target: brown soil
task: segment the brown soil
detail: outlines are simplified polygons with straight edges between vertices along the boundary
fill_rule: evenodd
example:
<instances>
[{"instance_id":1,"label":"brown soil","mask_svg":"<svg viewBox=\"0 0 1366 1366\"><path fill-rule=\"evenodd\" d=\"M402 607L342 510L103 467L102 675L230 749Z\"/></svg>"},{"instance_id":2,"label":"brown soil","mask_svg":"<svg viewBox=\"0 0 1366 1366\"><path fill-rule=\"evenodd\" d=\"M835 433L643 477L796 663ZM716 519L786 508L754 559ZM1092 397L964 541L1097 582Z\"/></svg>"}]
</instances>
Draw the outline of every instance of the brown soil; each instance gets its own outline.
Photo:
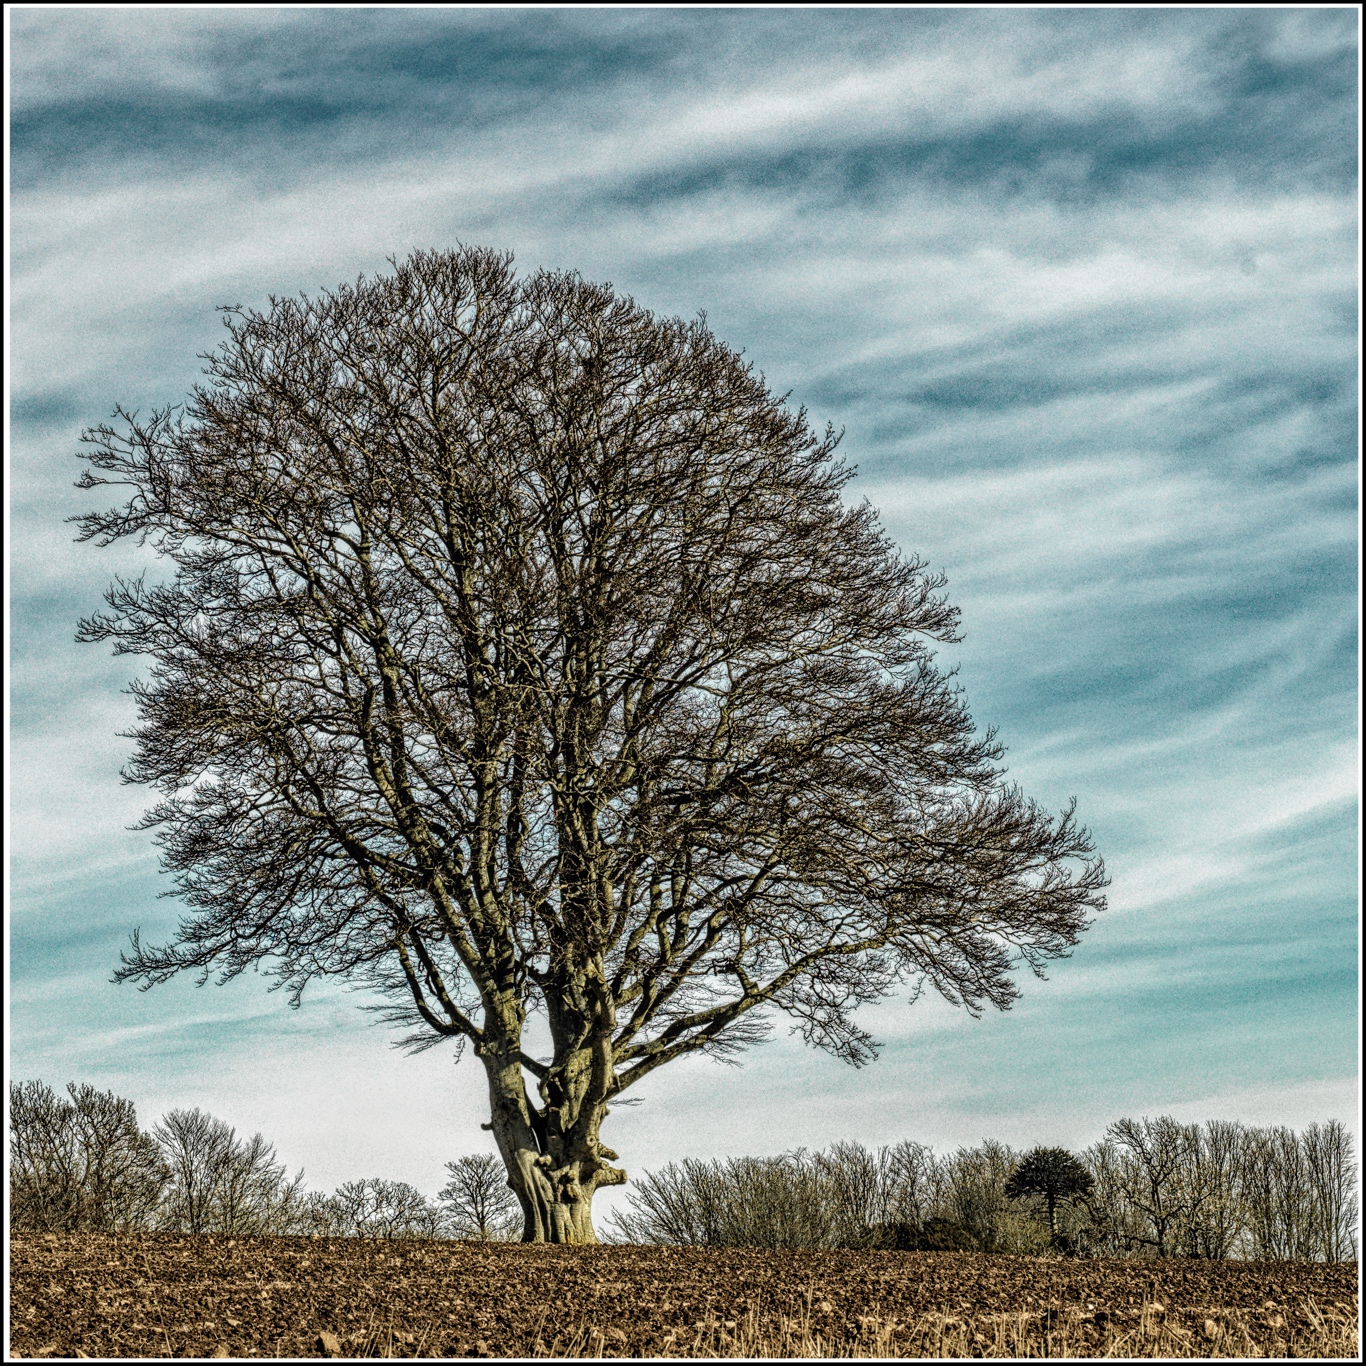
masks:
<instances>
[{"instance_id":1,"label":"brown soil","mask_svg":"<svg viewBox=\"0 0 1366 1366\"><path fill-rule=\"evenodd\" d=\"M1355 1351L1357 1265L1066 1260L948 1253L830 1252L602 1246L589 1248L375 1240L23 1234L11 1237L11 1355L16 1357L409 1356L1064 1355L1337 1355Z\"/></svg>"}]
</instances>

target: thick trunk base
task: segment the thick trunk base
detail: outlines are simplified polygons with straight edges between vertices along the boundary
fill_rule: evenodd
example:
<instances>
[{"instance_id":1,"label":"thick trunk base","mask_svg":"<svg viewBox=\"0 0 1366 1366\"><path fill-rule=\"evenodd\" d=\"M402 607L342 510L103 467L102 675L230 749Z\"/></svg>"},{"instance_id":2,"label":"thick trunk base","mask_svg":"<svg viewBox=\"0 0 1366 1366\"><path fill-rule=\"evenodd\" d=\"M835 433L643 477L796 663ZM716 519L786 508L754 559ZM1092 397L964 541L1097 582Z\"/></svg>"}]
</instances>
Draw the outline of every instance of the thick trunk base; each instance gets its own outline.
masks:
<instances>
[{"instance_id":1,"label":"thick trunk base","mask_svg":"<svg viewBox=\"0 0 1366 1366\"><path fill-rule=\"evenodd\" d=\"M509 1182L521 1203L524 1221L522 1242L586 1245L598 1243L591 1218L592 1191L569 1178L569 1173L560 1173L558 1181L547 1168L548 1160L523 1150L517 1156L517 1179Z\"/></svg>"},{"instance_id":2,"label":"thick trunk base","mask_svg":"<svg viewBox=\"0 0 1366 1366\"><path fill-rule=\"evenodd\" d=\"M591 1219L591 1203L586 1199L571 1204L559 1203L552 1205L539 1219L525 1222L522 1241L568 1245L590 1245L598 1243Z\"/></svg>"}]
</instances>

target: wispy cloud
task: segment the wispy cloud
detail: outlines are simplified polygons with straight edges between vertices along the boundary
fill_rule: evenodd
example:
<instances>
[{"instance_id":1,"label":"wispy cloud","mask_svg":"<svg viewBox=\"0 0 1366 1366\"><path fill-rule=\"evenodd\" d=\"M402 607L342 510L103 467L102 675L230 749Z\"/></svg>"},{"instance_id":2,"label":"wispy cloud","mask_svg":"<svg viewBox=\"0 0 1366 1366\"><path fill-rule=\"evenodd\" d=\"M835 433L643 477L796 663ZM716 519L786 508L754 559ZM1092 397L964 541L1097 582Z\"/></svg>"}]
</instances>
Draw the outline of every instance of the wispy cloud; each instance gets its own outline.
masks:
<instances>
[{"instance_id":1,"label":"wispy cloud","mask_svg":"<svg viewBox=\"0 0 1366 1366\"><path fill-rule=\"evenodd\" d=\"M221 332L212 306L334 286L415 247L470 242L515 249L520 267L578 268L668 315L706 310L713 328L820 421L842 425L857 481L900 543L947 571L967 640L947 652L982 723L999 725L1013 777L1054 808L1074 795L1113 872L1112 913L1009 1015L975 1023L930 1001L872 1012L889 1052L871 1073L852 1074L781 1039L756 1053L707 1131L695 1119L719 1078L704 1064L660 1080L648 1105L612 1118L640 1154L759 1150L793 1093L809 1100L809 1144L845 1136L967 1141L984 1133L1085 1142L1114 1114L1217 1103L1309 1119L1345 1095L1354 1035L1356 519L1356 14L1339 10L14 10L11 399L13 1062L20 1072L119 1083L145 1105L209 1104L231 1078L235 1123L280 1137L330 1180L382 1171L431 1185L374 1122L407 1083L423 1089L422 1158L481 1145L478 1077L390 1056L343 993L291 1014L248 979L214 997L170 987L143 996L105 981L132 924L164 929L175 919L146 836L128 833L148 794L119 785L136 663L71 643L112 572L159 572L146 552L73 547L63 520L91 498L71 489L77 435L120 403L145 408L182 398ZM347 1145L366 1132L365 1162L348 1166ZM1073 1108L1049 1117L1062 1078Z\"/></svg>"}]
</instances>

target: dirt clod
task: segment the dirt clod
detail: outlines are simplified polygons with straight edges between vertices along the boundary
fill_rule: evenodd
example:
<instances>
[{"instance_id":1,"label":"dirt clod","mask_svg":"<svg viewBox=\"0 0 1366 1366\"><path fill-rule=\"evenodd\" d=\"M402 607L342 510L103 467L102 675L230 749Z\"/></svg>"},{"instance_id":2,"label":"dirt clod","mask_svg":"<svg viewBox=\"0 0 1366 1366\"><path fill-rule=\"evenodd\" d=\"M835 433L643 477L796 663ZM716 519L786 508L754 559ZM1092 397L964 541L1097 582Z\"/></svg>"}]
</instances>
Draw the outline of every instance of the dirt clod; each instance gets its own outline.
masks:
<instances>
[{"instance_id":1,"label":"dirt clod","mask_svg":"<svg viewBox=\"0 0 1366 1366\"><path fill-rule=\"evenodd\" d=\"M318 1334L316 1344L318 1349L330 1357L339 1356L341 1352L341 1344L338 1338L330 1332L323 1331Z\"/></svg>"}]
</instances>

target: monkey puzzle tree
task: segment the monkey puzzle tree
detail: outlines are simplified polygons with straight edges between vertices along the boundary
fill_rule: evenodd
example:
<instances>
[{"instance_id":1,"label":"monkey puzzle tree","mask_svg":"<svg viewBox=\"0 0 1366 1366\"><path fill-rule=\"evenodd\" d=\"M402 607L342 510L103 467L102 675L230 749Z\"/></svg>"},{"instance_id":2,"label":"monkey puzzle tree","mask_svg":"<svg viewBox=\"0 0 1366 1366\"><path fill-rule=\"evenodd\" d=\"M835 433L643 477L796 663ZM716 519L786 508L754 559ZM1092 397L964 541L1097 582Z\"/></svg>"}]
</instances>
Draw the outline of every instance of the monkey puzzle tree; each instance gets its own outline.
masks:
<instances>
[{"instance_id":1,"label":"monkey puzzle tree","mask_svg":"<svg viewBox=\"0 0 1366 1366\"><path fill-rule=\"evenodd\" d=\"M1013 1000L1012 967L1065 954L1102 901L1103 869L1069 809L1055 820L1002 780L992 735L976 736L960 695L934 666L928 642L955 640L956 614L921 561L899 557L868 506L845 506L833 435L818 436L700 322L665 321L574 274L513 275L510 256L464 249L416 254L386 275L321 296L224 311L228 334L186 405L89 430L83 487L124 486L125 505L80 519L82 540L150 542L175 568L165 584L117 580L79 637L152 657L127 777L164 794L145 818L190 912L166 947L132 944L115 976L151 986L187 969L225 980L264 963L297 1002L310 979L342 975L384 992L412 1047L468 1039L488 1074L492 1129L531 1240L590 1241L593 1190L626 1180L599 1134L611 1100L664 1065L695 1052L726 1053L763 1035L765 1014L786 1013L809 1041L859 1065L875 1054L854 1010L910 981L976 1011ZM523 1035L534 1010L549 1023L550 1057L532 1056Z\"/></svg>"},{"instance_id":2,"label":"monkey puzzle tree","mask_svg":"<svg viewBox=\"0 0 1366 1366\"><path fill-rule=\"evenodd\" d=\"M1008 1199L1042 1197L1045 1201L1051 1242L1057 1242L1056 1209L1059 1204L1068 1203L1087 1195L1094 1185L1094 1179L1085 1166L1066 1149L1039 1147L1027 1153L1005 1183L1004 1192Z\"/></svg>"}]
</instances>

